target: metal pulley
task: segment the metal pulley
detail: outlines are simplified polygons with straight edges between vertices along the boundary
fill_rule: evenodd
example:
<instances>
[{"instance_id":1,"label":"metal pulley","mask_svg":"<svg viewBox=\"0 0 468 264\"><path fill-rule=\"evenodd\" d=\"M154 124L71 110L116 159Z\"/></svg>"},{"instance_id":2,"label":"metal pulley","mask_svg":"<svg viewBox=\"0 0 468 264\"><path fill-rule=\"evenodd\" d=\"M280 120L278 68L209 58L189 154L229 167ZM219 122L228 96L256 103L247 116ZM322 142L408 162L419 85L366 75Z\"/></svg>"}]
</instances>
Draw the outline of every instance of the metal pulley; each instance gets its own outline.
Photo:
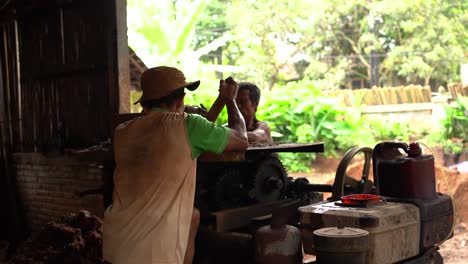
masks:
<instances>
[{"instance_id":1,"label":"metal pulley","mask_svg":"<svg viewBox=\"0 0 468 264\"><path fill-rule=\"evenodd\" d=\"M218 180L215 186L214 193L214 202L216 209L220 210L238 207L249 205L250 199L248 195L249 189L248 184L245 179L238 170L231 169L224 171L220 178Z\"/></svg>"},{"instance_id":2,"label":"metal pulley","mask_svg":"<svg viewBox=\"0 0 468 264\"><path fill-rule=\"evenodd\" d=\"M265 203L277 201L285 198L286 189L288 184L288 179L286 170L280 160L276 156L270 155L258 160L252 165L247 168L249 169L230 168L220 172L220 176L213 189L213 198L216 210L220 210L245 206L255 203Z\"/></svg>"},{"instance_id":3,"label":"metal pulley","mask_svg":"<svg viewBox=\"0 0 468 264\"><path fill-rule=\"evenodd\" d=\"M369 174L372 156L373 148L365 147L354 147L346 152L339 164L336 172L332 195L328 200L333 201L339 200L343 196L346 194L357 193L367 193L374 186L373 182L369 178ZM346 175L346 171L354 156L362 151L365 156L365 161L361 179L362 180L358 181Z\"/></svg>"},{"instance_id":4,"label":"metal pulley","mask_svg":"<svg viewBox=\"0 0 468 264\"><path fill-rule=\"evenodd\" d=\"M252 178L253 182L253 187L251 191L251 195L257 202L262 203L275 201L280 200L284 196L287 183L288 182L287 173L283 165L280 160L276 157L272 156L268 156L268 157L258 162L258 164Z\"/></svg>"}]
</instances>

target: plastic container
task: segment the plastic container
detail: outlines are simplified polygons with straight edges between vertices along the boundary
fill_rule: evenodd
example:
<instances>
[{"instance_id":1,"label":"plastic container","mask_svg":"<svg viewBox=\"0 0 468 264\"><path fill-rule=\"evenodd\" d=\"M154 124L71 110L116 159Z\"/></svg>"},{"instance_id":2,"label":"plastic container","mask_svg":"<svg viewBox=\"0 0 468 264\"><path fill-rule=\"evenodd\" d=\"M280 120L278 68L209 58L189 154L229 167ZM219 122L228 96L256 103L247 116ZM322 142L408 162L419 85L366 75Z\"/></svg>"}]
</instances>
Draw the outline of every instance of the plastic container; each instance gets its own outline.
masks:
<instances>
[{"instance_id":1,"label":"plastic container","mask_svg":"<svg viewBox=\"0 0 468 264\"><path fill-rule=\"evenodd\" d=\"M434 157L431 155L423 155L418 143L412 143L408 146L405 142L384 142L376 145L373 151L373 160L374 178L379 194L383 196L399 198L412 198L429 200L437 198L436 191L435 176ZM407 153L402 154L400 150Z\"/></svg>"}]
</instances>

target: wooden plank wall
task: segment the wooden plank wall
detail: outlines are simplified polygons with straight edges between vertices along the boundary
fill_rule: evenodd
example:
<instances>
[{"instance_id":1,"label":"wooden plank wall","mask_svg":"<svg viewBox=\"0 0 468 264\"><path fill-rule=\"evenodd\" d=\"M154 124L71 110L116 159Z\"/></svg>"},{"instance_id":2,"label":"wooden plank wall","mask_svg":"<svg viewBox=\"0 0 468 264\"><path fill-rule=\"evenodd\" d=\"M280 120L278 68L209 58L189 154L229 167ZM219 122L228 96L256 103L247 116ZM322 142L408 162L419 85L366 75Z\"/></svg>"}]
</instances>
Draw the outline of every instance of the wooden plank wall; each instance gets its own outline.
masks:
<instances>
[{"instance_id":1,"label":"wooden plank wall","mask_svg":"<svg viewBox=\"0 0 468 264\"><path fill-rule=\"evenodd\" d=\"M109 71L112 67L108 65L107 38L106 26L102 16L104 9L103 1L87 1L76 1L61 8L37 9L30 13L23 16L19 22L18 28L20 36L21 94L21 106L19 110L22 119L18 125L21 136L21 143L22 151L50 151L58 144L60 136L65 142L66 147L81 147L94 144L106 139L109 135L108 91ZM59 123L63 125L63 131L58 130Z\"/></svg>"},{"instance_id":2,"label":"wooden plank wall","mask_svg":"<svg viewBox=\"0 0 468 264\"><path fill-rule=\"evenodd\" d=\"M88 0L46 0L42 1L18 0L13 18L3 26L2 34L5 69L9 74L6 89L9 96L6 106L14 152L44 152L55 151L60 141L65 141L65 147L72 148L86 147L105 140L111 135L110 117L119 113L120 102L125 95L119 86L131 86L122 82L129 73L122 72L122 67L117 66L118 61L126 61L128 69L128 44L117 40L117 36L126 36L126 28L117 30L117 21L116 6L125 6L125 0L104 0L100 1ZM58 129L61 124L63 129Z\"/></svg>"},{"instance_id":3,"label":"wooden plank wall","mask_svg":"<svg viewBox=\"0 0 468 264\"><path fill-rule=\"evenodd\" d=\"M15 114L19 111L14 111L18 97L18 91L14 89L19 81L17 60L11 59L17 56L15 36L16 34L16 25L14 21L6 22L0 23L0 103L0 211L4 213L0 219L0 239L4 240L8 240L13 248L25 237L27 230L24 216L21 204L17 202L19 194L16 187L16 183L13 171L11 151L14 147L15 142L19 142L17 130L12 121L20 119Z\"/></svg>"},{"instance_id":4,"label":"wooden plank wall","mask_svg":"<svg viewBox=\"0 0 468 264\"><path fill-rule=\"evenodd\" d=\"M0 56L2 63L2 84L3 88L2 95L2 101L3 107L0 111L2 111L1 115L3 124L6 126L6 133L5 137L6 142L9 142L9 148L16 142L20 142L18 128L12 123L17 123L19 120L18 113L18 109L19 94L19 90L16 88L19 83L18 68L18 64L16 59L18 54L17 49L16 35L17 29L15 22L13 20L12 22L1 24L2 43L0 43Z\"/></svg>"},{"instance_id":5,"label":"wooden plank wall","mask_svg":"<svg viewBox=\"0 0 468 264\"><path fill-rule=\"evenodd\" d=\"M13 152L56 152L60 146L67 148L84 148L106 140L111 136L111 118L119 113L122 77L126 67L118 67L117 62L128 61L128 53L123 53L128 47L126 41L126 28L122 28L125 12L116 11L125 8L125 0L16 0L0 5L0 145L0 200L0 210L4 211L5 207L19 203L15 201L14 172L11 168L11 157ZM12 219L18 222L18 215L7 207L8 217L1 217L0 227L11 227L5 221ZM1 234L5 233L3 228Z\"/></svg>"}]
</instances>

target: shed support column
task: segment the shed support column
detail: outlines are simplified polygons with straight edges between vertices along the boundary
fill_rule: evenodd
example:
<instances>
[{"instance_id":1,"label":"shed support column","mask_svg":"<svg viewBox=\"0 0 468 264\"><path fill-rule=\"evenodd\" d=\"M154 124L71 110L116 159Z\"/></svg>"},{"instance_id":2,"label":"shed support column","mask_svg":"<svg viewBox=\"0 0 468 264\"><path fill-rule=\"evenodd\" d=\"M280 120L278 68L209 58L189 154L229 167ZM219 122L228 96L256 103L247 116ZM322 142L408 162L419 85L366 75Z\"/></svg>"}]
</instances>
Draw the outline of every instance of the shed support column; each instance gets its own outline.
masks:
<instances>
[{"instance_id":1,"label":"shed support column","mask_svg":"<svg viewBox=\"0 0 468 264\"><path fill-rule=\"evenodd\" d=\"M111 74L110 87L110 96L109 100L110 113L116 114L121 113L130 113L130 79L129 56L129 52L127 34L126 7L127 5L126 0L107 0L110 11L108 14L109 16L109 28L110 26L109 42L111 49L109 50L115 50L115 54L109 54L109 61L110 59L109 67L112 68L114 64L115 73L118 75ZM118 88L115 90L117 84ZM118 94L115 93L118 90Z\"/></svg>"}]
</instances>

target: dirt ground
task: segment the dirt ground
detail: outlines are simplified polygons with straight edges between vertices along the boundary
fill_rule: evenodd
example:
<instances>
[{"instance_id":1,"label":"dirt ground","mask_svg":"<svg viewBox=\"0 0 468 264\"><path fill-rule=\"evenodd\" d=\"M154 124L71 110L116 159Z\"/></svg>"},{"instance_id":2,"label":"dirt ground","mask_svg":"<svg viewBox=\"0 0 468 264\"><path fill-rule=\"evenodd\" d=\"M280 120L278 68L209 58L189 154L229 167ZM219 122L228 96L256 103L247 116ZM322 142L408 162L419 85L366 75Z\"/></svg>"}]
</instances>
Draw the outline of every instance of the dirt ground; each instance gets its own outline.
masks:
<instances>
[{"instance_id":1,"label":"dirt ground","mask_svg":"<svg viewBox=\"0 0 468 264\"><path fill-rule=\"evenodd\" d=\"M449 194L448 189L452 193L455 206L455 219L456 223L454 229L454 236L444 242L440 247L440 252L444 259L444 263L449 264L464 264L468 263L468 226L468 196L468 173L459 173L456 169L452 169L442 166L436 165L436 187L438 192ZM341 159L327 159L319 157L317 161L313 164L312 172L308 173L289 173L294 177L306 177L312 183L325 183L332 184L334 180L336 169ZM354 178L360 178L362 174L363 164L362 158L361 159L358 155L348 167L347 174ZM369 178L373 179L372 172ZM450 187L446 187L448 182Z\"/></svg>"},{"instance_id":2,"label":"dirt ground","mask_svg":"<svg viewBox=\"0 0 468 264\"><path fill-rule=\"evenodd\" d=\"M446 174L452 189L455 206L455 214L456 224L453 237L440 246L440 251L444 259L444 263L453 264L463 264L468 263L468 230L466 225L468 222L468 203L466 202L468 198L468 173L459 173L458 171L446 169L450 172L446 173ZM441 188L442 192L445 189Z\"/></svg>"}]
</instances>

